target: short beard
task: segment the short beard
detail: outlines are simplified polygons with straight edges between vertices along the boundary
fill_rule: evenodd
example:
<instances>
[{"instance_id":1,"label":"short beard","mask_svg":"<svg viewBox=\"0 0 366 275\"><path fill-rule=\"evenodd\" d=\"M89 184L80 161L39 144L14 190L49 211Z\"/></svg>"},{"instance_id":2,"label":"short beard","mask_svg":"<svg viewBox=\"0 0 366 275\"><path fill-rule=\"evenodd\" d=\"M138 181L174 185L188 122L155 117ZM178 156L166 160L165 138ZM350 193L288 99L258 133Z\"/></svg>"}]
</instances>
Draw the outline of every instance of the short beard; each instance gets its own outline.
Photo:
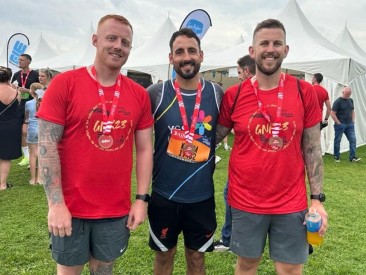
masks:
<instances>
[{"instance_id":1,"label":"short beard","mask_svg":"<svg viewBox=\"0 0 366 275\"><path fill-rule=\"evenodd\" d=\"M187 62L183 63L182 62L178 65L180 66L175 66L174 68L177 74L184 79L188 80L193 78L196 76L200 69L200 63L191 62ZM182 68L183 66L188 63L191 64L193 66L193 70L191 72L185 73L181 70L181 66Z\"/></svg>"}]
</instances>

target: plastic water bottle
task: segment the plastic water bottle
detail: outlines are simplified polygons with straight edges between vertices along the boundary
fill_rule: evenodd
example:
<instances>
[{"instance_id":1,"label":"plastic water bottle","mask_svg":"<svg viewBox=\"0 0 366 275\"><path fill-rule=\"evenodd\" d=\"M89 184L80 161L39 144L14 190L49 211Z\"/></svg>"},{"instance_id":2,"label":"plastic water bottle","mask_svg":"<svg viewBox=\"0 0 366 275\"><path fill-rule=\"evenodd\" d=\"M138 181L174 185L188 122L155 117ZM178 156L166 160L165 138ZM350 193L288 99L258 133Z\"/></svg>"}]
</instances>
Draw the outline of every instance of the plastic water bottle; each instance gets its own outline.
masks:
<instances>
[{"instance_id":1,"label":"plastic water bottle","mask_svg":"<svg viewBox=\"0 0 366 275\"><path fill-rule=\"evenodd\" d=\"M308 243L315 246L319 245L323 243L323 237L319 235L319 233L318 232L321 226L321 217L314 207L309 207L309 211L306 215L307 236Z\"/></svg>"}]
</instances>

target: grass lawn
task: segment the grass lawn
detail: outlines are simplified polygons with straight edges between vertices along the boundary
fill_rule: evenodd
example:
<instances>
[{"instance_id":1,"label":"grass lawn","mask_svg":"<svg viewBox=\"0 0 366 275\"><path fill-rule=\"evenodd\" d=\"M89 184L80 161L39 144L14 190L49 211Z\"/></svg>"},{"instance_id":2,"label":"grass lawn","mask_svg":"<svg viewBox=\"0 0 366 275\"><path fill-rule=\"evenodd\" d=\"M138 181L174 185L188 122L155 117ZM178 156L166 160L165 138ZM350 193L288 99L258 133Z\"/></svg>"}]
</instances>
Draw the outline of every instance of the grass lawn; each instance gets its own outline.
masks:
<instances>
[{"instance_id":1,"label":"grass lawn","mask_svg":"<svg viewBox=\"0 0 366 275\"><path fill-rule=\"evenodd\" d=\"M322 274L326 275L339 274L366 274L366 169L366 145L357 149L357 155L363 159L358 163L349 163L347 153L342 154L340 163L335 163L331 155L324 155L325 171L324 191L328 197L325 206L329 216L329 228L323 245L315 249L304 269L304 274ZM28 169L16 165L14 160L9 178L14 187L8 190L0 192L0 275L19 274L56 274L55 264L51 257L48 247L47 214L47 206L45 194L42 186L32 186L28 184L30 176ZM132 232L128 249L124 256L117 260L115 267L115 274L152 274L154 255L148 246L148 227L146 222L136 230ZM217 166L214 176L215 182L218 228L215 235L216 239L220 238L221 229L224 219L224 205L222 193L227 179L227 167L229 155L221 146L216 153L223 159ZM228 252L206 253L207 274L218 275L233 274L236 256ZM174 274L185 274L185 266L183 244L180 239L175 263ZM272 262L266 251L257 274L275 274ZM86 267L83 274L90 274Z\"/></svg>"}]
</instances>

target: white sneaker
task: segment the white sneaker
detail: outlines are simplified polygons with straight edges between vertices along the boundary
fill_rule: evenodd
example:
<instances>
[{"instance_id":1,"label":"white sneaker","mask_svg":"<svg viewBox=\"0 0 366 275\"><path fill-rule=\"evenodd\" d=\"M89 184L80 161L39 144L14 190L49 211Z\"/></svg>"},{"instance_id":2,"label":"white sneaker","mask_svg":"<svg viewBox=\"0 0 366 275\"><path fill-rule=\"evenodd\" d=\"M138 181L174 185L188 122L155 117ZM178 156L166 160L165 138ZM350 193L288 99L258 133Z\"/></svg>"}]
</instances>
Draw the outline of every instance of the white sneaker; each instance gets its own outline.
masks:
<instances>
[{"instance_id":1,"label":"white sneaker","mask_svg":"<svg viewBox=\"0 0 366 275\"><path fill-rule=\"evenodd\" d=\"M214 251L219 252L230 251L230 250L229 246L225 246L222 241L221 239L217 241L216 241L212 244L214 244Z\"/></svg>"},{"instance_id":2,"label":"white sneaker","mask_svg":"<svg viewBox=\"0 0 366 275\"><path fill-rule=\"evenodd\" d=\"M215 158L215 164L216 164L222 160L222 158L216 155Z\"/></svg>"},{"instance_id":3,"label":"white sneaker","mask_svg":"<svg viewBox=\"0 0 366 275\"><path fill-rule=\"evenodd\" d=\"M228 144L225 144L224 146L224 150L227 151L231 150L231 148L232 147L228 146Z\"/></svg>"}]
</instances>

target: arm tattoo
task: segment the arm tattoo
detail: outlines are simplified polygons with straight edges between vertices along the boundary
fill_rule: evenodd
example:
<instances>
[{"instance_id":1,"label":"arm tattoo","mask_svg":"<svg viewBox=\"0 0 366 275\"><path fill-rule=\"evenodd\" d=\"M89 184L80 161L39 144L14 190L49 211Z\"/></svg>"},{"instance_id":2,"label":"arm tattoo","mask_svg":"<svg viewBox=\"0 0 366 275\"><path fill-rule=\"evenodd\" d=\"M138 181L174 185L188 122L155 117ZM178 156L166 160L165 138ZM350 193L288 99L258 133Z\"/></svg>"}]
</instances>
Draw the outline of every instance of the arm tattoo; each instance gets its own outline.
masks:
<instances>
[{"instance_id":1,"label":"arm tattoo","mask_svg":"<svg viewBox=\"0 0 366 275\"><path fill-rule=\"evenodd\" d=\"M320 129L319 124L317 124L310 128L306 128L303 133L302 140L302 147L304 160L305 162L306 170L309 182L311 194L318 194L322 192L323 186L323 175L324 171L321 146L320 143Z\"/></svg>"},{"instance_id":2,"label":"arm tattoo","mask_svg":"<svg viewBox=\"0 0 366 275\"><path fill-rule=\"evenodd\" d=\"M44 185L45 190L48 200L50 204L56 204L64 202L61 183L61 173L60 160L57 146L62 136L64 127L60 125L56 124L40 119L39 120L39 164L40 174L41 180Z\"/></svg>"},{"instance_id":3,"label":"arm tattoo","mask_svg":"<svg viewBox=\"0 0 366 275\"><path fill-rule=\"evenodd\" d=\"M230 133L231 129L229 128L227 128L219 124L218 123L216 130L216 145L218 144Z\"/></svg>"}]
</instances>

